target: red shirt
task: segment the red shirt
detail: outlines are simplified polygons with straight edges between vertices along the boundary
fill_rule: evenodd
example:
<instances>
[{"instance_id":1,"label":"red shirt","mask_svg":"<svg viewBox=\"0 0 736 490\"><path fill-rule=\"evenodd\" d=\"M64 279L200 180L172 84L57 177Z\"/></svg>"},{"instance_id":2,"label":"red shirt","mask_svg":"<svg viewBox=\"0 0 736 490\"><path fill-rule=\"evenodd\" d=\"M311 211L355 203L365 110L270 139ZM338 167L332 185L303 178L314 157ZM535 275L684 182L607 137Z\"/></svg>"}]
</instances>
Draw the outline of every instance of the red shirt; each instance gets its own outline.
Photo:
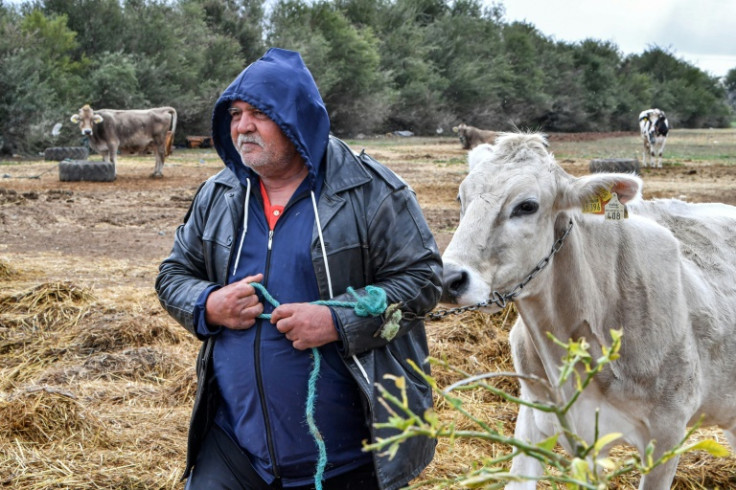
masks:
<instances>
[{"instance_id":1,"label":"red shirt","mask_svg":"<svg viewBox=\"0 0 736 490\"><path fill-rule=\"evenodd\" d=\"M278 219L283 214L284 206L279 206L271 205L270 201L267 194L266 190L262 181L260 181L260 189L263 200L265 212L268 224L270 230L273 230Z\"/></svg>"}]
</instances>

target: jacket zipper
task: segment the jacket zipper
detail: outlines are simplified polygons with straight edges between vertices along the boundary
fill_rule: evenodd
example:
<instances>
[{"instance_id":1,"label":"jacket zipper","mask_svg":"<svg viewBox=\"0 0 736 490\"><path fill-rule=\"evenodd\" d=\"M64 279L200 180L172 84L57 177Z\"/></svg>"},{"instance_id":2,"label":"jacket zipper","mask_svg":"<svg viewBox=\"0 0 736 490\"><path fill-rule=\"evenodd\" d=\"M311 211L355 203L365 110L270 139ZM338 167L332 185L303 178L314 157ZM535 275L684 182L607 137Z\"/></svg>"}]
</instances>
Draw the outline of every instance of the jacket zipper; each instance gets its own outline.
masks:
<instances>
[{"instance_id":1,"label":"jacket zipper","mask_svg":"<svg viewBox=\"0 0 736 490\"><path fill-rule=\"evenodd\" d=\"M254 352L257 385L266 431L266 438L268 450L272 463L272 471L276 479L280 478L280 469L277 462L269 415L265 400L265 389L263 385L263 381L261 369L261 331L263 322L259 322L256 333L255 346L255 354ZM273 235L274 231L269 229L266 262L266 268L264 272L263 286L267 288L270 267L270 263Z\"/></svg>"},{"instance_id":2,"label":"jacket zipper","mask_svg":"<svg viewBox=\"0 0 736 490\"><path fill-rule=\"evenodd\" d=\"M262 322L259 322L257 327L254 358L255 360L256 376L259 394L266 430L266 437L268 450L272 463L272 470L276 479L280 478L280 469L277 462L269 416L265 400L265 389L263 385L262 372L261 374L260 352L261 342L260 342ZM267 289L270 269L270 263L273 239L274 229L269 229L267 245L266 265L265 267L263 284ZM284 212L290 207L290 203L285 207ZM278 225L278 222L274 227Z\"/></svg>"}]
</instances>

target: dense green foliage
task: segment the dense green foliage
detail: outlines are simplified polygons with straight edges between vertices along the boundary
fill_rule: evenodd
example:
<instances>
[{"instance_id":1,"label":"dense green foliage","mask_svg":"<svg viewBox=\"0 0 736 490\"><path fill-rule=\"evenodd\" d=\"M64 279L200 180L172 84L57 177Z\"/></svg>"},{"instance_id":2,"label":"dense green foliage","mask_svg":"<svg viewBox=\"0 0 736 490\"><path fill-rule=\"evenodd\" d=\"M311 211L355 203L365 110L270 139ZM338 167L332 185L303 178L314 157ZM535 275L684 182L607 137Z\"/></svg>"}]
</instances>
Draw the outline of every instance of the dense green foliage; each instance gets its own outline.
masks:
<instances>
[{"instance_id":1,"label":"dense green foliage","mask_svg":"<svg viewBox=\"0 0 736 490\"><path fill-rule=\"evenodd\" d=\"M664 109L674 127L727 127L733 113L734 74L721 81L655 46L641 54L624 57L615 44L590 39L580 43L559 42L545 36L530 24L505 22L502 4L487 7L479 0L279 0L265 4L259 0L30 0L19 4L0 1L0 152L38 152L46 146L79 145L80 137L68 117L86 102L96 108L141 108L170 105L178 110L177 143L189 134L209 134L211 109L219 93L242 69L272 45L300 51L319 84L337 135L349 136L407 130L423 135L447 132L460 122L488 129L532 128L547 131L636 130L639 111L653 106ZM62 122L61 134L54 136L51 128Z\"/></svg>"}]
</instances>

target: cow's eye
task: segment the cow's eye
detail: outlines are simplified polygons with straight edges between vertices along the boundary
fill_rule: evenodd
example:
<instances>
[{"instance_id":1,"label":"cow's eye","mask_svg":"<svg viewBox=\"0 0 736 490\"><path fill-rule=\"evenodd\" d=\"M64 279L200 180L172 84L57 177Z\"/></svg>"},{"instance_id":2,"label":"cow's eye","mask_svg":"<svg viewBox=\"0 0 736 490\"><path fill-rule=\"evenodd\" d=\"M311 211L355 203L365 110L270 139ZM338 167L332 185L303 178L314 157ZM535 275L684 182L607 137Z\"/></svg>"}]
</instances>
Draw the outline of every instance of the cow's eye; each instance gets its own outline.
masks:
<instances>
[{"instance_id":1,"label":"cow's eye","mask_svg":"<svg viewBox=\"0 0 736 490\"><path fill-rule=\"evenodd\" d=\"M538 210L539 204L534 200L530 199L526 200L515 206L511 214L511 217L515 217L528 215L533 214Z\"/></svg>"}]
</instances>

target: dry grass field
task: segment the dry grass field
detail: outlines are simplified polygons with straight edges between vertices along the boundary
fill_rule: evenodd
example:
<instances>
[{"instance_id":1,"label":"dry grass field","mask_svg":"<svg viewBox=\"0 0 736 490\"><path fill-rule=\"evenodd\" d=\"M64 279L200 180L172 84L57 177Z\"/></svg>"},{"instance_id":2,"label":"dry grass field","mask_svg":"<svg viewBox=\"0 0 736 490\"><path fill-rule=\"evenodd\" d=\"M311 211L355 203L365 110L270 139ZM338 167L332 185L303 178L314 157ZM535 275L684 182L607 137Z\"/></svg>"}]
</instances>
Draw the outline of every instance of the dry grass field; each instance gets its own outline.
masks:
<instances>
[{"instance_id":1,"label":"dry grass field","mask_svg":"<svg viewBox=\"0 0 736 490\"><path fill-rule=\"evenodd\" d=\"M162 311L153 289L158 264L169 253L175 228L180 223L199 183L220 170L221 164L214 151L177 149L166 162L163 179L151 179L153 156L121 157L115 183L60 182L55 161L0 162L0 486L17 489L73 488L78 489L183 489L179 480L183 466L187 428L195 384L194 364L198 343ZM458 219L457 188L466 172L465 152L454 137L437 138L382 138L348 141L355 150L364 149L405 178L414 189L442 250L448 243ZM671 131L667 145L664 169L643 169L644 197L676 197L694 202L717 201L736 205L736 130ZM471 312L428 323L432 354L470 373L512 370L506 336L515 316L512 307L494 316ZM550 146L560 164L575 176L587 173L590 158L642 156L638 133L550 135ZM680 462L674 489L736 488L736 457L716 459L705 453L689 453ZM423 476L427 478L446 477L467 471L474 461L509 450L479 441L440 442L435 460ZM470 392L463 395L466 408L512 434L516 408L484 393ZM457 375L438 368L434 373L441 387L458 380ZM437 403L438 414L448 422L458 416L442 402ZM701 429L695 435L726 442L718 430ZM636 487L636 475L620 480L618 488ZM512 381L500 378L499 385L510 392L516 389Z\"/></svg>"}]
</instances>

